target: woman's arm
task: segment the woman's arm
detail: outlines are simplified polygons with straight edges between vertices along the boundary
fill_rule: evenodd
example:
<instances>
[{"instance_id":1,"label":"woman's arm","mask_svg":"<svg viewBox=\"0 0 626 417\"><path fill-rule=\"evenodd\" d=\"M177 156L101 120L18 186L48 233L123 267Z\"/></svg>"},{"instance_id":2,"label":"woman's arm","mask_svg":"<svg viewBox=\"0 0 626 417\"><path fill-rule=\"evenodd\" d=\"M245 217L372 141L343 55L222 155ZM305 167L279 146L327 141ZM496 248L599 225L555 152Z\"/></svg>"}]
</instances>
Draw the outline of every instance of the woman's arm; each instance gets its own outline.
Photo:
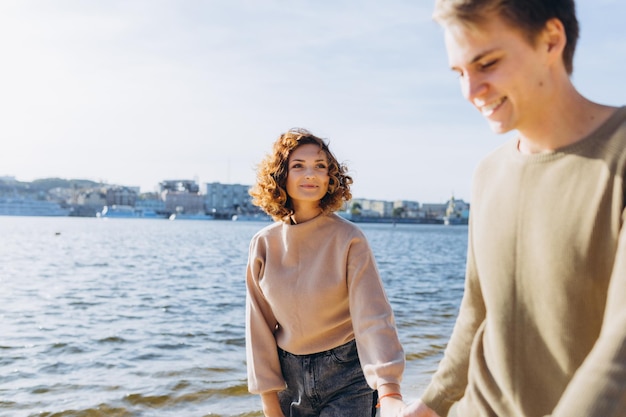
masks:
<instances>
[{"instance_id":1,"label":"woman's arm","mask_svg":"<svg viewBox=\"0 0 626 417\"><path fill-rule=\"evenodd\" d=\"M395 417L399 416L401 411L406 407L402 399L400 385L393 383L387 383L389 384L384 384L378 387L378 393L379 401L378 406L380 409L380 417Z\"/></svg>"},{"instance_id":2,"label":"woman's arm","mask_svg":"<svg viewBox=\"0 0 626 417\"><path fill-rule=\"evenodd\" d=\"M281 410L277 392L270 392L268 393L261 394L261 398L262 402L264 417L285 417Z\"/></svg>"}]
</instances>

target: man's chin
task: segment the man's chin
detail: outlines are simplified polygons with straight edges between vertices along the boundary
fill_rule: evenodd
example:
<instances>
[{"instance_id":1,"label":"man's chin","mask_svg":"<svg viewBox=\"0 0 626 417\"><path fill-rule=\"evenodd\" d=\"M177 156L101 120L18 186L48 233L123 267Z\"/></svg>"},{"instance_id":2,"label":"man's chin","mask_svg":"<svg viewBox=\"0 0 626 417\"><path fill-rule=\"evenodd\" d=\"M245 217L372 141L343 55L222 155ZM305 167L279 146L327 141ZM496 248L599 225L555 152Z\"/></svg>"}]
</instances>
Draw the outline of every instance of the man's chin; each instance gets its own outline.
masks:
<instances>
[{"instance_id":1,"label":"man's chin","mask_svg":"<svg viewBox=\"0 0 626 417\"><path fill-rule=\"evenodd\" d=\"M494 133L498 134L502 134L507 133L513 130L514 129L502 123L501 122L488 120L488 123L490 128Z\"/></svg>"}]
</instances>

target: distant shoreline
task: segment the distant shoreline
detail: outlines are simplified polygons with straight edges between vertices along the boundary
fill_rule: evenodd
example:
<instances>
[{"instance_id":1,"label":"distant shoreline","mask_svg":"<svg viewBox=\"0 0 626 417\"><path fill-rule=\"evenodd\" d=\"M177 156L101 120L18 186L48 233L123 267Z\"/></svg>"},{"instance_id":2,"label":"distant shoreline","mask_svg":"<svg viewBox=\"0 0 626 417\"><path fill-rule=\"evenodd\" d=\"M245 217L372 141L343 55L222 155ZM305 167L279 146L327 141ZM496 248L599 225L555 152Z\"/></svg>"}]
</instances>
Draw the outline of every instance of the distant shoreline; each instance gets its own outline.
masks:
<instances>
[{"instance_id":1,"label":"distant shoreline","mask_svg":"<svg viewBox=\"0 0 626 417\"><path fill-rule=\"evenodd\" d=\"M357 216L353 216L346 219L356 223L374 223L397 224L429 224L440 225L444 224L444 220L435 218L431 219L422 218L382 217Z\"/></svg>"}]
</instances>

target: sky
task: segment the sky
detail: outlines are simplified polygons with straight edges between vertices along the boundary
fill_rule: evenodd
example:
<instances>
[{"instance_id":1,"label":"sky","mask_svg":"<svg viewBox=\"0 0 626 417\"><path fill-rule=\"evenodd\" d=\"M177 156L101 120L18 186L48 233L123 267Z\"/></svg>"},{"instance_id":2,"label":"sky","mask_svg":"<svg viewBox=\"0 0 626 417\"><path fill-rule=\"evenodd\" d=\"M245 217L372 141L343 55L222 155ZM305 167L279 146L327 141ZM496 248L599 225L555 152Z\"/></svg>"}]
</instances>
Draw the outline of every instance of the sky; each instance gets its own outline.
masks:
<instances>
[{"instance_id":1,"label":"sky","mask_svg":"<svg viewBox=\"0 0 626 417\"><path fill-rule=\"evenodd\" d=\"M354 198L442 203L453 197L470 201L471 176L479 160L510 137L492 133L483 117L461 95L457 76L449 69L441 28L431 20L433 0L205 0L0 0L0 176L12 176L23 182L41 178L89 179L154 191L166 179L195 179L201 184L211 182L253 184L256 167L282 132L300 126L327 140L338 159L346 164L355 182L352 188ZM579 0L577 4L582 36L575 56L573 81L582 94L595 101L613 105L626 105L624 66L626 62L626 3L621 0Z\"/></svg>"}]
</instances>

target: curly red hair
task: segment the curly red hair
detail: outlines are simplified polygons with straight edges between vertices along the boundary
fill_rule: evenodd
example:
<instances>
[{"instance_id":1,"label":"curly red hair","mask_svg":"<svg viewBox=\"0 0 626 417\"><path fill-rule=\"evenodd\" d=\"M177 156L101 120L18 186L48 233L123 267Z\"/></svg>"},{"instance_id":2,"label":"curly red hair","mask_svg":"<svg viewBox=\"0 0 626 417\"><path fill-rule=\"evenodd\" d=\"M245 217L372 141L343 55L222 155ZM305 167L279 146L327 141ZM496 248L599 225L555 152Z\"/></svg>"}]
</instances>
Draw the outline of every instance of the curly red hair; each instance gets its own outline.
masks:
<instances>
[{"instance_id":1,"label":"curly red hair","mask_svg":"<svg viewBox=\"0 0 626 417\"><path fill-rule=\"evenodd\" d=\"M277 221L286 221L294 212L293 204L286 190L286 186L288 171L288 163L291 153L301 145L312 144L319 146L321 150L325 152L328 160L328 166L329 184L327 194L321 199L319 204L323 213L329 213L339 210L343 205L345 201L349 201L352 197L350 190L350 186L353 182L352 178L347 174L347 168L344 164L340 164L330 150L326 142L305 129L299 128L294 128L282 134L274 144L272 150L257 167L257 180L255 185L250 189L249 193L253 198L252 203L260 208Z\"/></svg>"}]
</instances>

